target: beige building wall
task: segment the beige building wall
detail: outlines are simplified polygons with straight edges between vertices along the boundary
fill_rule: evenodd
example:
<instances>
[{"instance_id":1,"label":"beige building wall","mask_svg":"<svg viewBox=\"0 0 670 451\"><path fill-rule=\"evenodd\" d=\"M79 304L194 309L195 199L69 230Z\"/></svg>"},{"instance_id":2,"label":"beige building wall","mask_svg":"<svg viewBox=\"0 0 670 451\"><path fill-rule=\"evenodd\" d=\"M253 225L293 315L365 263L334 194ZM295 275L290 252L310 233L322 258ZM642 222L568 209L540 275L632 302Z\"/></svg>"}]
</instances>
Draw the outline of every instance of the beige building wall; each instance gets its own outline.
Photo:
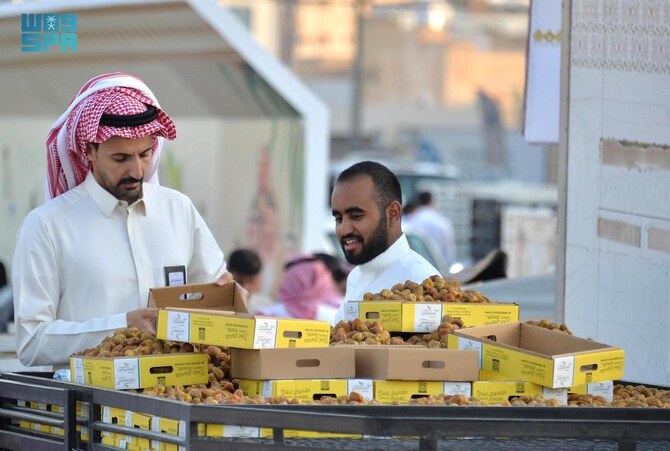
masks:
<instances>
[{"instance_id":1,"label":"beige building wall","mask_svg":"<svg viewBox=\"0 0 670 451\"><path fill-rule=\"evenodd\" d=\"M313 67L328 71L335 71L348 70L356 54L357 26L355 10L349 2L304 3L296 7L295 18L295 45L293 55L297 71L306 70Z\"/></svg>"},{"instance_id":2,"label":"beige building wall","mask_svg":"<svg viewBox=\"0 0 670 451\"><path fill-rule=\"evenodd\" d=\"M439 106L441 102L444 74L442 70L444 54L444 41L435 40L427 41L421 37L420 29L405 29L392 22L378 19L367 20L366 28L364 54L364 100L367 104L400 105L431 107Z\"/></svg>"},{"instance_id":3,"label":"beige building wall","mask_svg":"<svg viewBox=\"0 0 670 451\"><path fill-rule=\"evenodd\" d=\"M477 93L480 88L497 101L508 126L518 123L521 102L524 94L525 72L526 57L524 49L512 50L484 50L477 48L473 42L469 41L451 42L445 50L446 56L444 60L445 86L443 100L444 106L464 106L477 101Z\"/></svg>"}]
</instances>

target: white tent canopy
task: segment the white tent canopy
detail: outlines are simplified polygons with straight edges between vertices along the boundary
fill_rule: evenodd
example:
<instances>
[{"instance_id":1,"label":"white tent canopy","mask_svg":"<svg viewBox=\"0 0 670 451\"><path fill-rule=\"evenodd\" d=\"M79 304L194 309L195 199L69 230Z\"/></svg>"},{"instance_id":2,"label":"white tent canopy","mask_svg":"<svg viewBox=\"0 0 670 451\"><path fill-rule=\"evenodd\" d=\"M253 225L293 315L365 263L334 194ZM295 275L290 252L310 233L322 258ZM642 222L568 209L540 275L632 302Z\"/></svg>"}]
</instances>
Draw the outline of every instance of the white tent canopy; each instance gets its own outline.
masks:
<instances>
[{"instance_id":1,"label":"white tent canopy","mask_svg":"<svg viewBox=\"0 0 670 451\"><path fill-rule=\"evenodd\" d=\"M163 107L173 116L233 120L289 119L298 123L301 131L303 187L303 212L299 247L303 250L317 250L322 242L322 228L326 199L326 179L328 160L328 111L323 103L285 67L259 46L235 16L212 0L183 1L73 0L0 5L0 85L2 92L0 115L2 121L35 116L57 118L84 81L92 76L112 70L127 71L143 78L157 95ZM20 19L22 13L59 13L76 12L78 19L78 48L76 52L21 52Z\"/></svg>"}]
</instances>

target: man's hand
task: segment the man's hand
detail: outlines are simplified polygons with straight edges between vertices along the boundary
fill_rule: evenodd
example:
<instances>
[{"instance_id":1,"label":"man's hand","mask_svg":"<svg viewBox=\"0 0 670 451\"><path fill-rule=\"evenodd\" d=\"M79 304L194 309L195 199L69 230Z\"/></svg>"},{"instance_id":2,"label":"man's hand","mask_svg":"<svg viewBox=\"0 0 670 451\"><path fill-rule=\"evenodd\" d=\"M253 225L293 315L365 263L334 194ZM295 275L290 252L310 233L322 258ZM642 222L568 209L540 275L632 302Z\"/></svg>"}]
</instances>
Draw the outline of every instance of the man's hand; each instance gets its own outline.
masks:
<instances>
[{"instance_id":1,"label":"man's hand","mask_svg":"<svg viewBox=\"0 0 670 451\"><path fill-rule=\"evenodd\" d=\"M224 272L219 279L217 279L215 283L220 286L224 285L227 283L234 281L232 273L228 272Z\"/></svg>"},{"instance_id":2,"label":"man's hand","mask_svg":"<svg viewBox=\"0 0 670 451\"><path fill-rule=\"evenodd\" d=\"M230 272L225 272L216 282L217 285L223 285L229 282L234 281L233 276ZM247 289L238 284L240 289L242 299L246 306L248 305L249 293Z\"/></svg>"},{"instance_id":3,"label":"man's hand","mask_svg":"<svg viewBox=\"0 0 670 451\"><path fill-rule=\"evenodd\" d=\"M138 309L127 313L126 317L128 327L135 327L141 332L146 332L156 335L156 321L158 309L154 308L144 308L142 309Z\"/></svg>"}]
</instances>

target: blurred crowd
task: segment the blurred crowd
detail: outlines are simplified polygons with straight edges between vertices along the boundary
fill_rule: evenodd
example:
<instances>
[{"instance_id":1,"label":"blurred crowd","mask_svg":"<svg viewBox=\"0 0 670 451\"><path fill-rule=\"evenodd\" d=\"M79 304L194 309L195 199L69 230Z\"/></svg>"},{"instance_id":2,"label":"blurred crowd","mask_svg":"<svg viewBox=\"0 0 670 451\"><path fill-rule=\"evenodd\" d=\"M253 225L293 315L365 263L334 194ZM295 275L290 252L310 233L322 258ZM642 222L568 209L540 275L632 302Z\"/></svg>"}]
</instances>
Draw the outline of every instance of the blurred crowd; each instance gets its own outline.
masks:
<instances>
[{"instance_id":1,"label":"blurred crowd","mask_svg":"<svg viewBox=\"0 0 670 451\"><path fill-rule=\"evenodd\" d=\"M284 265L277 292L276 299L261 292L261 281L263 265L259 255L251 249L236 249L230 255L228 261L228 269L239 284L249 291L248 313L289 318L311 319L331 322L340 306L343 302L349 266L334 256L324 253L302 254L289 259Z\"/></svg>"}]
</instances>

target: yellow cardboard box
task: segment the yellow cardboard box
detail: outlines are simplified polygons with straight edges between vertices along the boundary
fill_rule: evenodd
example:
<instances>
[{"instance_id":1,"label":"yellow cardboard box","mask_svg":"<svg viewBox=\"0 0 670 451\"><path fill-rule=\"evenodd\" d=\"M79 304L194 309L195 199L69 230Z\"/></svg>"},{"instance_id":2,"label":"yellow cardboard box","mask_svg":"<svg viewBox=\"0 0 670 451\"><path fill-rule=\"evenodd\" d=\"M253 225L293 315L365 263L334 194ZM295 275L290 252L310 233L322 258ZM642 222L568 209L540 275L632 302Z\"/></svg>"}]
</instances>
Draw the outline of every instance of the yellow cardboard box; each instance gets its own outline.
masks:
<instances>
[{"instance_id":1,"label":"yellow cardboard box","mask_svg":"<svg viewBox=\"0 0 670 451\"><path fill-rule=\"evenodd\" d=\"M600 382L591 383L583 385L575 386L568 389L569 393L590 395L597 396L601 396L611 402L613 401L613 388L614 384L613 381L604 381Z\"/></svg>"},{"instance_id":2,"label":"yellow cardboard box","mask_svg":"<svg viewBox=\"0 0 670 451\"><path fill-rule=\"evenodd\" d=\"M212 284L189 285L150 289L150 303L160 308L157 323L157 338L163 339L224 346L247 349L290 348L328 347L330 339L330 324L324 321L320 321L266 317L249 315L240 294L239 285L232 282L223 286Z\"/></svg>"},{"instance_id":3,"label":"yellow cardboard box","mask_svg":"<svg viewBox=\"0 0 670 451\"><path fill-rule=\"evenodd\" d=\"M52 427L48 425L37 423L28 423L26 428L34 431L43 433L47 434L51 434L52 432Z\"/></svg>"},{"instance_id":4,"label":"yellow cardboard box","mask_svg":"<svg viewBox=\"0 0 670 451\"><path fill-rule=\"evenodd\" d=\"M430 396L435 396L444 392L444 383L437 381L395 381L373 380L374 392L374 398L382 404L403 403L408 403L411 399Z\"/></svg>"},{"instance_id":5,"label":"yellow cardboard box","mask_svg":"<svg viewBox=\"0 0 670 451\"><path fill-rule=\"evenodd\" d=\"M101 406L101 422L109 424L117 424L122 426L126 426L126 414L127 410L115 407L107 406Z\"/></svg>"},{"instance_id":6,"label":"yellow cardboard box","mask_svg":"<svg viewBox=\"0 0 670 451\"><path fill-rule=\"evenodd\" d=\"M436 330L441 323L443 316L448 315L462 319L467 327L519 321L519 305L509 303L458 303L383 301L351 301L344 305L346 321L355 319L380 321L386 330L393 332L430 332Z\"/></svg>"},{"instance_id":7,"label":"yellow cardboard box","mask_svg":"<svg viewBox=\"0 0 670 451\"><path fill-rule=\"evenodd\" d=\"M318 400L323 396L330 396L334 397L347 396L353 391L360 393L365 399L372 399L373 395L373 385L371 380L363 379L324 379L302 380L258 380L240 379L240 388L249 396L261 395L264 397L284 397L289 400L296 398L304 402L309 402Z\"/></svg>"},{"instance_id":8,"label":"yellow cardboard box","mask_svg":"<svg viewBox=\"0 0 670 451\"><path fill-rule=\"evenodd\" d=\"M519 305L512 303L442 303L442 316L449 315L455 318L460 318L466 326L470 327L492 325L519 321Z\"/></svg>"},{"instance_id":9,"label":"yellow cardboard box","mask_svg":"<svg viewBox=\"0 0 670 451\"><path fill-rule=\"evenodd\" d=\"M151 416L115 407L105 406L101 406L101 422L109 424L115 424L128 427L137 428L145 430L151 430L151 424L152 418Z\"/></svg>"},{"instance_id":10,"label":"yellow cardboard box","mask_svg":"<svg viewBox=\"0 0 670 451\"><path fill-rule=\"evenodd\" d=\"M185 435L185 421L179 420L154 416L151 420L151 430L153 431L175 436L184 437Z\"/></svg>"},{"instance_id":11,"label":"yellow cardboard box","mask_svg":"<svg viewBox=\"0 0 670 451\"><path fill-rule=\"evenodd\" d=\"M353 439L358 439L362 438L362 434L353 434L337 433L317 431L297 430L293 430L286 429L284 432L284 438L301 438L324 439L342 438ZM270 438L272 435L270 432Z\"/></svg>"},{"instance_id":12,"label":"yellow cardboard box","mask_svg":"<svg viewBox=\"0 0 670 451\"><path fill-rule=\"evenodd\" d=\"M343 438L352 439L359 439L363 436L359 434L350 434L326 432L318 431L296 430L284 429L284 438L300 438L323 439ZM272 428L260 428L259 438L273 438L273 432Z\"/></svg>"},{"instance_id":13,"label":"yellow cardboard box","mask_svg":"<svg viewBox=\"0 0 670 451\"><path fill-rule=\"evenodd\" d=\"M151 420L151 431L184 438L185 434L186 425L184 421L161 417L153 416ZM157 440L152 440L151 445L153 450L162 451L180 451L184 449L184 447L175 444L167 443ZM204 430L204 425L202 429Z\"/></svg>"},{"instance_id":14,"label":"yellow cardboard box","mask_svg":"<svg viewBox=\"0 0 670 451\"><path fill-rule=\"evenodd\" d=\"M550 388L567 388L572 386L601 381L619 379L623 376L624 362L624 353L622 349L520 322L460 329L449 335L448 344L450 349L477 349L480 353L480 369L506 375L510 378L532 382Z\"/></svg>"},{"instance_id":15,"label":"yellow cardboard box","mask_svg":"<svg viewBox=\"0 0 670 451\"><path fill-rule=\"evenodd\" d=\"M76 416L82 418L89 418L89 404L86 402L76 401ZM64 409L61 405L50 405L52 412L62 413Z\"/></svg>"},{"instance_id":16,"label":"yellow cardboard box","mask_svg":"<svg viewBox=\"0 0 670 451\"><path fill-rule=\"evenodd\" d=\"M115 407L107 406L101 406L101 421L104 423L145 430L151 430L151 423L152 417L147 415ZM148 439L126 434L105 432L101 435L114 438L108 439L109 443L114 443L114 446L124 449L133 449L142 450L151 449L151 441Z\"/></svg>"},{"instance_id":17,"label":"yellow cardboard box","mask_svg":"<svg viewBox=\"0 0 670 451\"><path fill-rule=\"evenodd\" d=\"M111 433L106 433L101 436L101 443L108 446L113 447L117 446L116 435L117 434Z\"/></svg>"},{"instance_id":18,"label":"yellow cardboard box","mask_svg":"<svg viewBox=\"0 0 670 451\"><path fill-rule=\"evenodd\" d=\"M472 383L472 396L490 404L495 404L510 400L512 397L541 395L546 399L555 399L562 405L567 405L568 390L565 388L560 388L554 389L542 386L531 382L519 380L512 380L508 377L499 373L481 370L479 377L479 381Z\"/></svg>"},{"instance_id":19,"label":"yellow cardboard box","mask_svg":"<svg viewBox=\"0 0 670 451\"><path fill-rule=\"evenodd\" d=\"M208 437L220 438L221 437L254 438L259 438L260 434L260 428L256 427L215 424L206 424L206 431L205 435Z\"/></svg>"},{"instance_id":20,"label":"yellow cardboard box","mask_svg":"<svg viewBox=\"0 0 670 451\"><path fill-rule=\"evenodd\" d=\"M81 440L84 441L88 441L89 439L89 431L88 427L80 425L76 425L76 430L79 431ZM63 437L64 435L64 429L57 427L52 427L52 433L59 436Z\"/></svg>"},{"instance_id":21,"label":"yellow cardboard box","mask_svg":"<svg viewBox=\"0 0 670 451\"><path fill-rule=\"evenodd\" d=\"M176 354L150 355L134 357L118 357L112 358L90 357L70 357L70 367L74 383L90 385L112 389L127 389L148 388L160 383L166 385L187 385L208 383L208 356L203 353L178 353Z\"/></svg>"}]
</instances>

